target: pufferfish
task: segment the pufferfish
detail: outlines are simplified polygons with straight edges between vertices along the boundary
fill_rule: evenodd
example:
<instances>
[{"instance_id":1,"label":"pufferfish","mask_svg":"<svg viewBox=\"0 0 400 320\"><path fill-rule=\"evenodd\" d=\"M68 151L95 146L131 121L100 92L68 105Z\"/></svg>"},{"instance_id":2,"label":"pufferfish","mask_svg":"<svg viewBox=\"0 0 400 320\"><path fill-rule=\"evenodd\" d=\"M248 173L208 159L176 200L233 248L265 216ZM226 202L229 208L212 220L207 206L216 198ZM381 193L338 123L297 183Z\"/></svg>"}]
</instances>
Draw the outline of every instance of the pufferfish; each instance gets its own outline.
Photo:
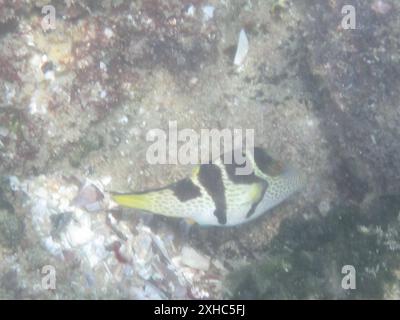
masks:
<instances>
[{"instance_id":1,"label":"pufferfish","mask_svg":"<svg viewBox=\"0 0 400 320\"><path fill-rule=\"evenodd\" d=\"M224 226L233 226L242 224L258 217L273 207L279 204L301 188L304 183L304 176L296 170L272 158L264 149L256 147L253 152L242 152L242 156L245 161L239 164L235 156L230 157L234 161L224 161L224 154L206 164L197 165L191 176L162 188L132 193L121 194L113 193L112 198L118 205L143 210L152 213L172 217L183 218L201 225ZM248 165L248 160L251 167L248 174L239 174L238 169Z\"/></svg>"}]
</instances>

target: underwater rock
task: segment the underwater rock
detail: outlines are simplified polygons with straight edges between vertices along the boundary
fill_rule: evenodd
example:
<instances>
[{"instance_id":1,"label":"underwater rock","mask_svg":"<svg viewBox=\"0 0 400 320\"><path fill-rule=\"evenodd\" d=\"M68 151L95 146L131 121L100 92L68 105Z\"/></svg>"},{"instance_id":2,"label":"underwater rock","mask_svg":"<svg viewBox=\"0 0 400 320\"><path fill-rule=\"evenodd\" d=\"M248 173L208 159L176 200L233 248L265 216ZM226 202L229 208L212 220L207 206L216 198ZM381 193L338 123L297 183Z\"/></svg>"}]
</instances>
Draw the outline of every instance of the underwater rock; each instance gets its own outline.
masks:
<instances>
[{"instance_id":1,"label":"underwater rock","mask_svg":"<svg viewBox=\"0 0 400 320\"><path fill-rule=\"evenodd\" d=\"M321 133L330 145L331 176L336 182L341 198L361 203L368 193L389 194L400 192L400 177L399 130L400 114L398 110L400 75L400 56L398 50L400 43L400 27L398 17L389 13L399 9L394 1L372 1L370 5L361 0L345 1L335 1L334 5L328 2L316 2L312 0L295 1L294 5L302 9L305 17L301 25L302 35L295 52L298 56L299 75L303 80L305 90L309 92L313 106L313 113L319 118L323 129ZM356 30L346 30L341 27L337 9L351 3L356 9Z\"/></svg>"},{"instance_id":2,"label":"underwater rock","mask_svg":"<svg viewBox=\"0 0 400 320\"><path fill-rule=\"evenodd\" d=\"M383 196L376 199L365 209L354 206L335 205L325 217L317 216L311 219L297 216L283 221L278 234L267 248L263 259L238 270L231 274L228 278L229 287L232 291L232 298L241 299L382 299L389 296L398 299L399 285L398 269L400 265L400 196ZM344 276L341 269L347 265L354 266L356 274L356 290L348 290L342 287L342 280Z\"/></svg>"},{"instance_id":3,"label":"underwater rock","mask_svg":"<svg viewBox=\"0 0 400 320\"><path fill-rule=\"evenodd\" d=\"M24 235L24 224L22 220L18 217L16 215L11 205L5 202L0 198L0 245L11 249L15 249L19 244Z\"/></svg>"},{"instance_id":4,"label":"underwater rock","mask_svg":"<svg viewBox=\"0 0 400 320\"><path fill-rule=\"evenodd\" d=\"M94 135L88 134L80 139L73 147L68 157L70 164L74 167L78 167L91 152L96 151L102 148L104 143L103 138L99 135Z\"/></svg>"}]
</instances>

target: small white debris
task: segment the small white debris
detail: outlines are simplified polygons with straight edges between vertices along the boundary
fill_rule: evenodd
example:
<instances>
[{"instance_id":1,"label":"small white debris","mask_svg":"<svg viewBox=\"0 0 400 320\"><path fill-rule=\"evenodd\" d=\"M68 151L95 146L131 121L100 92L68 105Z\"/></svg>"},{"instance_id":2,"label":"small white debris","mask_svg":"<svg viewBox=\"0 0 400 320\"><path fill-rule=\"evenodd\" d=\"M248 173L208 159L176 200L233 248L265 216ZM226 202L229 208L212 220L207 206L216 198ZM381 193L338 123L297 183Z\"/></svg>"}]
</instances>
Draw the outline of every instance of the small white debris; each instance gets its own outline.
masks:
<instances>
[{"instance_id":1,"label":"small white debris","mask_svg":"<svg viewBox=\"0 0 400 320\"><path fill-rule=\"evenodd\" d=\"M110 184L112 180L112 177L110 176L104 176L106 177L102 177L100 180L101 184L104 186L106 186Z\"/></svg>"},{"instance_id":2,"label":"small white debris","mask_svg":"<svg viewBox=\"0 0 400 320\"><path fill-rule=\"evenodd\" d=\"M47 71L44 75L44 77L46 80L53 81L55 80L55 74L53 70L51 70Z\"/></svg>"},{"instance_id":3,"label":"small white debris","mask_svg":"<svg viewBox=\"0 0 400 320\"><path fill-rule=\"evenodd\" d=\"M47 113L47 108L45 104L43 104L43 99L41 99L40 92L39 92L36 90L33 94L30 101L29 106L29 110L32 115L37 114L38 114L42 115Z\"/></svg>"},{"instance_id":4,"label":"small white debris","mask_svg":"<svg viewBox=\"0 0 400 320\"><path fill-rule=\"evenodd\" d=\"M215 8L214 7L210 5L207 5L202 8L203 14L203 21L205 22L213 18Z\"/></svg>"},{"instance_id":5,"label":"small white debris","mask_svg":"<svg viewBox=\"0 0 400 320\"><path fill-rule=\"evenodd\" d=\"M199 253L195 250L194 249L187 246L182 247L181 256L181 260L183 264L194 269L196 269L206 271L209 269L210 265L210 258L203 255Z\"/></svg>"},{"instance_id":6,"label":"small white debris","mask_svg":"<svg viewBox=\"0 0 400 320\"><path fill-rule=\"evenodd\" d=\"M8 128L1 126L0 127L0 137L7 137L9 135L9 131Z\"/></svg>"},{"instance_id":7,"label":"small white debris","mask_svg":"<svg viewBox=\"0 0 400 320\"><path fill-rule=\"evenodd\" d=\"M194 77L190 79L190 84L194 86L195 85L198 83L198 78L196 77Z\"/></svg>"},{"instance_id":8,"label":"small white debris","mask_svg":"<svg viewBox=\"0 0 400 320\"><path fill-rule=\"evenodd\" d=\"M235 53L234 63L235 65L240 66L243 64L244 60L247 55L249 48L249 44L247 36L244 29L241 29L239 36L236 54Z\"/></svg>"},{"instance_id":9,"label":"small white debris","mask_svg":"<svg viewBox=\"0 0 400 320\"><path fill-rule=\"evenodd\" d=\"M120 124L127 124L129 122L129 118L125 115L124 115L120 117L118 121Z\"/></svg>"},{"instance_id":10,"label":"small white debris","mask_svg":"<svg viewBox=\"0 0 400 320\"><path fill-rule=\"evenodd\" d=\"M16 91L14 87L12 86L10 87L6 82L5 87L5 95L4 100L6 103L8 105L12 103L11 101L16 95Z\"/></svg>"},{"instance_id":11,"label":"small white debris","mask_svg":"<svg viewBox=\"0 0 400 320\"><path fill-rule=\"evenodd\" d=\"M91 231L90 226L90 221L89 219L84 217L80 217L80 221L78 222L72 221L66 231L66 239L68 243L72 248L83 245L89 242L94 237L94 233Z\"/></svg>"},{"instance_id":12,"label":"small white debris","mask_svg":"<svg viewBox=\"0 0 400 320\"><path fill-rule=\"evenodd\" d=\"M315 124L313 120L311 119L307 119L306 124L308 125L306 126L313 127L314 127L314 123Z\"/></svg>"},{"instance_id":13,"label":"small white debris","mask_svg":"<svg viewBox=\"0 0 400 320\"><path fill-rule=\"evenodd\" d=\"M325 217L328 213L331 207L329 200L324 199L324 200L321 201L318 206L319 211L321 214L321 215Z\"/></svg>"},{"instance_id":14,"label":"small white debris","mask_svg":"<svg viewBox=\"0 0 400 320\"><path fill-rule=\"evenodd\" d=\"M44 187L41 187L37 188L34 192L34 194L38 197L43 199L47 199L48 197L48 192Z\"/></svg>"},{"instance_id":15,"label":"small white debris","mask_svg":"<svg viewBox=\"0 0 400 320\"><path fill-rule=\"evenodd\" d=\"M114 32L111 30L113 29L107 28L106 29L105 27L104 34L109 40L112 36L113 38Z\"/></svg>"},{"instance_id":16,"label":"small white debris","mask_svg":"<svg viewBox=\"0 0 400 320\"><path fill-rule=\"evenodd\" d=\"M33 35L29 33L25 35L25 39L28 46L34 47L35 46L34 39Z\"/></svg>"},{"instance_id":17,"label":"small white debris","mask_svg":"<svg viewBox=\"0 0 400 320\"><path fill-rule=\"evenodd\" d=\"M357 226L358 231L361 233L365 234L369 234L370 232L369 228L367 226L361 225L359 226Z\"/></svg>"},{"instance_id":18,"label":"small white debris","mask_svg":"<svg viewBox=\"0 0 400 320\"><path fill-rule=\"evenodd\" d=\"M104 72L107 72L107 67L105 63L101 61L99 64L100 69Z\"/></svg>"},{"instance_id":19,"label":"small white debris","mask_svg":"<svg viewBox=\"0 0 400 320\"><path fill-rule=\"evenodd\" d=\"M15 176L9 176L9 181L10 187L12 191L16 191L19 190L20 184L20 183L19 179Z\"/></svg>"},{"instance_id":20,"label":"small white debris","mask_svg":"<svg viewBox=\"0 0 400 320\"><path fill-rule=\"evenodd\" d=\"M107 92L105 90L101 90L100 95L100 96L102 99L106 97L107 96Z\"/></svg>"},{"instance_id":21,"label":"small white debris","mask_svg":"<svg viewBox=\"0 0 400 320\"><path fill-rule=\"evenodd\" d=\"M54 241L53 240L51 236L49 236L41 240L43 245L52 255L60 257L62 256L62 246Z\"/></svg>"},{"instance_id":22,"label":"small white debris","mask_svg":"<svg viewBox=\"0 0 400 320\"><path fill-rule=\"evenodd\" d=\"M191 4L187 10L187 15L191 16L193 17L195 13L195 7L192 5Z\"/></svg>"}]
</instances>

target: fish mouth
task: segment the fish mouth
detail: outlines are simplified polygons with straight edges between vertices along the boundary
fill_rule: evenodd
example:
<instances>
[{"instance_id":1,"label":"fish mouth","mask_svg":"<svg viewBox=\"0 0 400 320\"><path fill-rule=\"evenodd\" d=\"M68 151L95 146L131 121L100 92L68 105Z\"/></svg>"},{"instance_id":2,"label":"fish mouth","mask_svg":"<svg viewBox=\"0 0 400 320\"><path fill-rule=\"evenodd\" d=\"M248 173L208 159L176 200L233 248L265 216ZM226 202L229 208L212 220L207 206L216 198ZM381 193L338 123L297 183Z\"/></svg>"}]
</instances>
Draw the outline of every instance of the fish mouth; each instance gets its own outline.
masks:
<instances>
[{"instance_id":1,"label":"fish mouth","mask_svg":"<svg viewBox=\"0 0 400 320\"><path fill-rule=\"evenodd\" d=\"M307 176L306 175L303 171L290 166L287 166L282 176L282 178L286 181L286 185L289 187L290 193L293 193L298 191L303 188L306 184L307 180Z\"/></svg>"}]
</instances>

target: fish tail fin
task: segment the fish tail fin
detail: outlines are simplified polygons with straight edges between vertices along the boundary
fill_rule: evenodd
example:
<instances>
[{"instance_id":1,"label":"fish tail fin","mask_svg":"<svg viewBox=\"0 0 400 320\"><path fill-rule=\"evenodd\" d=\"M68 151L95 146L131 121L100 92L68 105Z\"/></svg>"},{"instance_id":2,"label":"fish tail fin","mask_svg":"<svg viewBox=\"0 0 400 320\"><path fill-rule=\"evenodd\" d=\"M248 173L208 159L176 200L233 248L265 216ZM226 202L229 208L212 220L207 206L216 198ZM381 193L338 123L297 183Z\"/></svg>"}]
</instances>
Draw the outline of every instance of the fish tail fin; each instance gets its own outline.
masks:
<instances>
[{"instance_id":1,"label":"fish tail fin","mask_svg":"<svg viewBox=\"0 0 400 320\"><path fill-rule=\"evenodd\" d=\"M150 193L137 193L123 194L113 193L111 196L113 200L114 201L118 204L122 206L127 207L149 211L152 211L153 207L153 198Z\"/></svg>"}]
</instances>

